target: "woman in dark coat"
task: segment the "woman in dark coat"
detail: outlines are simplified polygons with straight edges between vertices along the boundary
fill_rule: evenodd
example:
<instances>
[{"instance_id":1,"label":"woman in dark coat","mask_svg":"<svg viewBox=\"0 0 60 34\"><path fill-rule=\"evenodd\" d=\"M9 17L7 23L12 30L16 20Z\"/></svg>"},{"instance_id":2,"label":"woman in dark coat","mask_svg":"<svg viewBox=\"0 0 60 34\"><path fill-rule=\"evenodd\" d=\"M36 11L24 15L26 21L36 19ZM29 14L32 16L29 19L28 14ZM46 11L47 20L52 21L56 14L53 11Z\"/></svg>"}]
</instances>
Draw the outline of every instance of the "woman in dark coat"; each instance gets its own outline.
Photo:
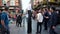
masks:
<instances>
[{"instance_id":1,"label":"woman in dark coat","mask_svg":"<svg viewBox=\"0 0 60 34\"><path fill-rule=\"evenodd\" d=\"M20 13L17 17L17 26L21 25L20 26L21 28L22 18L22 17Z\"/></svg>"}]
</instances>

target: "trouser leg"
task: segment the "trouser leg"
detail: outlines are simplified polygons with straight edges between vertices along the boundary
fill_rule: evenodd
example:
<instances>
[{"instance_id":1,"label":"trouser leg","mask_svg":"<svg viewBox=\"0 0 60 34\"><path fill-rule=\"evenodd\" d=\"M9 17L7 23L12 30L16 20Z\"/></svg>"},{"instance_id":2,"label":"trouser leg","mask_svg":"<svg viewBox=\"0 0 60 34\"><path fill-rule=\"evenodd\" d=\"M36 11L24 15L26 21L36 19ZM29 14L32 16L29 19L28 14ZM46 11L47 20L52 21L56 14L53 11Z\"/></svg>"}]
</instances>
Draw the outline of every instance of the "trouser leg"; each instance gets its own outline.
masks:
<instances>
[{"instance_id":1,"label":"trouser leg","mask_svg":"<svg viewBox=\"0 0 60 34\"><path fill-rule=\"evenodd\" d=\"M37 34L39 31L39 21L37 24Z\"/></svg>"},{"instance_id":2,"label":"trouser leg","mask_svg":"<svg viewBox=\"0 0 60 34\"><path fill-rule=\"evenodd\" d=\"M0 34L2 34L2 31L0 27Z\"/></svg>"},{"instance_id":3,"label":"trouser leg","mask_svg":"<svg viewBox=\"0 0 60 34\"><path fill-rule=\"evenodd\" d=\"M18 28L19 27L19 23L17 23Z\"/></svg>"},{"instance_id":4,"label":"trouser leg","mask_svg":"<svg viewBox=\"0 0 60 34\"><path fill-rule=\"evenodd\" d=\"M40 34L42 30L42 23L40 23Z\"/></svg>"},{"instance_id":5,"label":"trouser leg","mask_svg":"<svg viewBox=\"0 0 60 34\"><path fill-rule=\"evenodd\" d=\"M32 32L31 23L28 23L28 33L31 33Z\"/></svg>"},{"instance_id":6,"label":"trouser leg","mask_svg":"<svg viewBox=\"0 0 60 34\"><path fill-rule=\"evenodd\" d=\"M44 25L44 29L47 30L47 21L45 21Z\"/></svg>"},{"instance_id":7,"label":"trouser leg","mask_svg":"<svg viewBox=\"0 0 60 34\"><path fill-rule=\"evenodd\" d=\"M4 34L7 32L3 31L0 33Z\"/></svg>"},{"instance_id":8,"label":"trouser leg","mask_svg":"<svg viewBox=\"0 0 60 34\"><path fill-rule=\"evenodd\" d=\"M8 29L6 33L9 34L10 34L10 31Z\"/></svg>"},{"instance_id":9,"label":"trouser leg","mask_svg":"<svg viewBox=\"0 0 60 34\"><path fill-rule=\"evenodd\" d=\"M21 26L21 22L19 22L20 28Z\"/></svg>"}]
</instances>

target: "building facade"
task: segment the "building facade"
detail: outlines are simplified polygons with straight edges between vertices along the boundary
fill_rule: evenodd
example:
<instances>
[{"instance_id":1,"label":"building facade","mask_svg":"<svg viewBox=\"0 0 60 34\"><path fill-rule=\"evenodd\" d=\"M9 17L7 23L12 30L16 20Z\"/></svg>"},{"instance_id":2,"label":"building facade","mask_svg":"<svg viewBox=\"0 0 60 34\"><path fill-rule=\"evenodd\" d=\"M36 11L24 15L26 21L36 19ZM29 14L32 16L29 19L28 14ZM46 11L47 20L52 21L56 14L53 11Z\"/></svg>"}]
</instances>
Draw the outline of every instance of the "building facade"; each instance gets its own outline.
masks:
<instances>
[{"instance_id":1,"label":"building facade","mask_svg":"<svg viewBox=\"0 0 60 34\"><path fill-rule=\"evenodd\" d=\"M51 5L58 6L60 5L60 0L33 0L33 8L37 7L37 6L42 4L43 5L47 5L47 4Z\"/></svg>"},{"instance_id":2,"label":"building facade","mask_svg":"<svg viewBox=\"0 0 60 34\"><path fill-rule=\"evenodd\" d=\"M0 0L0 6L2 6L2 0Z\"/></svg>"},{"instance_id":3,"label":"building facade","mask_svg":"<svg viewBox=\"0 0 60 34\"><path fill-rule=\"evenodd\" d=\"M17 0L0 0L0 5L1 9L5 10L4 9L4 4L6 4L9 8L9 13L11 17L15 17L15 15L19 13L21 8L20 9L19 4L20 4L22 3L18 3L21 1ZM21 6L22 5L20 5L20 6Z\"/></svg>"}]
</instances>

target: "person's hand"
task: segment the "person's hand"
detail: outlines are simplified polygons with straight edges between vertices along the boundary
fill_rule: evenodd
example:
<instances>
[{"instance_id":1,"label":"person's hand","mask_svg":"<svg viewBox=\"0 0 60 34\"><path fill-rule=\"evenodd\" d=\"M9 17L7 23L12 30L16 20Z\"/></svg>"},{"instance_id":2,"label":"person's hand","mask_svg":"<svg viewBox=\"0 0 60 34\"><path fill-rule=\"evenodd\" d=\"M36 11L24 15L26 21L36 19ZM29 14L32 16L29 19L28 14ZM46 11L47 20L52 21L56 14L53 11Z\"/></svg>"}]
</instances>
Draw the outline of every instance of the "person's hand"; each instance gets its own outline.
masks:
<instances>
[{"instance_id":1,"label":"person's hand","mask_svg":"<svg viewBox=\"0 0 60 34\"><path fill-rule=\"evenodd\" d=\"M54 29L55 29L55 26L51 27Z\"/></svg>"},{"instance_id":2,"label":"person's hand","mask_svg":"<svg viewBox=\"0 0 60 34\"><path fill-rule=\"evenodd\" d=\"M45 17L48 18L50 17Z\"/></svg>"}]
</instances>

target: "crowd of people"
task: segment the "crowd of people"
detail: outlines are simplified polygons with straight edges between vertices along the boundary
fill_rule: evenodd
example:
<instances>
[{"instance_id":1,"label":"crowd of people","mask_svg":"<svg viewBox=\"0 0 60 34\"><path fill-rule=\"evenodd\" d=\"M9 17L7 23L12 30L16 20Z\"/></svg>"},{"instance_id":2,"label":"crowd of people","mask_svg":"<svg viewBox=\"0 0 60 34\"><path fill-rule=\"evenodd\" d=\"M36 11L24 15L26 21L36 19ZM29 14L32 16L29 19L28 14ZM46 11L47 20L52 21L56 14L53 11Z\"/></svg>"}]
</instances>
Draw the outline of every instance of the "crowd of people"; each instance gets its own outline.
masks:
<instances>
[{"instance_id":1,"label":"crowd of people","mask_svg":"<svg viewBox=\"0 0 60 34\"><path fill-rule=\"evenodd\" d=\"M42 25L44 25L44 30L48 30L49 27L49 34L58 34L55 32L55 28L57 24L58 20L58 16L56 16L60 13L57 11L56 12L54 8L44 8L42 9L41 7L40 9L31 11L32 10L28 10L27 14L22 15L24 14L21 14L21 13L17 16L16 20L16 24L19 28L19 24L21 28L22 18L22 16L26 17L24 16L25 15L26 15L27 18L26 18L28 26L27 28L28 30L27 29L28 34L31 34L32 30L32 18L37 21L37 30L36 34L40 33L41 34L42 29ZM5 10L3 12L0 8L0 33L3 34L10 34L9 28L8 23L9 25L9 21L8 17L9 19L8 14L8 8L5 8ZM24 20L24 22L25 22L25 21ZM40 27L40 28L39 29L39 27Z\"/></svg>"},{"instance_id":2,"label":"crowd of people","mask_svg":"<svg viewBox=\"0 0 60 34\"><path fill-rule=\"evenodd\" d=\"M44 24L44 30L48 30L49 27L49 34L58 34L55 32L55 28L57 24L58 20L58 16L56 16L60 13L54 9L56 8L50 7L52 8L45 8L36 10L35 9L33 14L35 15L32 15L33 19L36 19L37 21L37 34L40 33L41 34L42 28L42 24ZM40 26L40 31L39 29ZM36 14L34 14L34 13L35 13Z\"/></svg>"}]
</instances>

